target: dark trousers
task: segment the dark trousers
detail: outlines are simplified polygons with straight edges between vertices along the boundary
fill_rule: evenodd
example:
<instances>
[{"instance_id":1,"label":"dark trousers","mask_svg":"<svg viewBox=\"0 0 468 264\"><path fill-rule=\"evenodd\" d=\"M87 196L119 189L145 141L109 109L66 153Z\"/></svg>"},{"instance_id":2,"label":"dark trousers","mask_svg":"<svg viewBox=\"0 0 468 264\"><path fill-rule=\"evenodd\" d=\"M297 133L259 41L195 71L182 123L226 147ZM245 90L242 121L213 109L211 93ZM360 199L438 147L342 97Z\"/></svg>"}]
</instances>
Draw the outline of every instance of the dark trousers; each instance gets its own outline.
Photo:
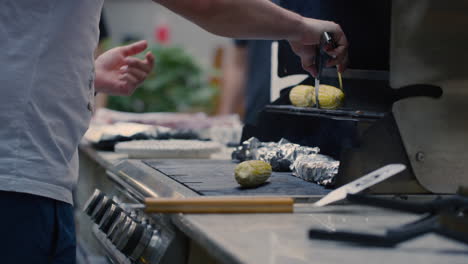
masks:
<instances>
[{"instance_id":1,"label":"dark trousers","mask_svg":"<svg viewBox=\"0 0 468 264\"><path fill-rule=\"evenodd\" d=\"M72 205L55 200L29 194L0 191L0 263L5 264L66 264L75 264L76 260L76 242L73 209Z\"/></svg>"}]
</instances>

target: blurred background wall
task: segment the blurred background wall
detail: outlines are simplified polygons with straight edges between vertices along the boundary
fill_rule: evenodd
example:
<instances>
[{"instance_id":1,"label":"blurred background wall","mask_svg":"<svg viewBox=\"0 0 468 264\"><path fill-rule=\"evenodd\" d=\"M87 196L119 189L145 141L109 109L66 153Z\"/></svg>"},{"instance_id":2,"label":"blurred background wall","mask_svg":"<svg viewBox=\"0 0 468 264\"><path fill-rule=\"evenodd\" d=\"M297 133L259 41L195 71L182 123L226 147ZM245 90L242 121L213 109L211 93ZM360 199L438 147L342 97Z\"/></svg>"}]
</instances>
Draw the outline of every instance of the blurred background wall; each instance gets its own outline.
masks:
<instances>
[{"instance_id":1,"label":"blurred background wall","mask_svg":"<svg viewBox=\"0 0 468 264\"><path fill-rule=\"evenodd\" d=\"M216 36L207 32L161 6L149 0L105 0L104 11L113 46L119 44L126 38L131 37L148 40L153 43L155 27L161 24L166 23L171 29L170 43L174 45L180 45L200 63L205 66L212 65L216 49L224 45L229 44L229 39Z\"/></svg>"}]
</instances>

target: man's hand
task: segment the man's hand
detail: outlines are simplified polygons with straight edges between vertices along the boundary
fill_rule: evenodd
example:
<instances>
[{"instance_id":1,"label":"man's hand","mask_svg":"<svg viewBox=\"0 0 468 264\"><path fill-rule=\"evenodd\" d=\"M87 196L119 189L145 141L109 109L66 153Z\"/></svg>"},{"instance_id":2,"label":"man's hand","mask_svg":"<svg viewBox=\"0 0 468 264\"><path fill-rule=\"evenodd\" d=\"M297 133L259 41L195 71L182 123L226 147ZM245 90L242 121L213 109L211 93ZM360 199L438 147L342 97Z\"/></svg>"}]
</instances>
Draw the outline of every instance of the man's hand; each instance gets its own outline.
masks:
<instances>
[{"instance_id":1,"label":"man's hand","mask_svg":"<svg viewBox=\"0 0 468 264\"><path fill-rule=\"evenodd\" d=\"M131 95L135 90L146 78L152 70L154 63L154 55L150 52L146 53L144 61L131 56L136 55L144 51L147 47L147 41L140 41L129 45L114 48L104 53L97 58L95 62L96 75L95 82L95 87L97 92L101 92L113 95Z\"/></svg>"},{"instance_id":2,"label":"man's hand","mask_svg":"<svg viewBox=\"0 0 468 264\"><path fill-rule=\"evenodd\" d=\"M307 18L303 18L302 25L298 33L294 36L289 41L294 52L299 56L300 56L303 68L309 72L315 77L317 74L317 70L315 66L315 56L317 56L316 51L317 46L320 45L321 37L324 32L328 32L331 33L336 44L335 50L330 47L325 51L334 58L327 63L327 67L338 65L338 69L341 73L345 70L347 63L347 57L348 43L346 37L341 28L338 24L332 22Z\"/></svg>"},{"instance_id":3,"label":"man's hand","mask_svg":"<svg viewBox=\"0 0 468 264\"><path fill-rule=\"evenodd\" d=\"M336 49L326 51L335 59L329 61L328 66L338 65L340 72L344 71L347 59L347 52L348 44L345 36L339 25L332 22L306 18L280 7L268 0L180 0L176 1L170 0L153 0L189 19L203 28L215 34L228 37L246 39L269 39L273 40L284 39L289 41L293 49L301 58L304 69L315 76L317 72L314 62L316 48L324 31L332 34L337 45Z\"/></svg>"}]
</instances>

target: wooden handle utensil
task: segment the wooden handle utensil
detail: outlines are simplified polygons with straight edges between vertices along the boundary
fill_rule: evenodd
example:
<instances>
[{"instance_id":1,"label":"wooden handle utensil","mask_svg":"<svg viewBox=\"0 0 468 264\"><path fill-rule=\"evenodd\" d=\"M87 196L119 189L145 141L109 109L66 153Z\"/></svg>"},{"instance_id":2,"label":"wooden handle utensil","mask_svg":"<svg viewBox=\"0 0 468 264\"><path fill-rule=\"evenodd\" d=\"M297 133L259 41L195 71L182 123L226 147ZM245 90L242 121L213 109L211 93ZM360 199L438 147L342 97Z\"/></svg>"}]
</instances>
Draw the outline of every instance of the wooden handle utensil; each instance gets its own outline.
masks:
<instances>
[{"instance_id":1,"label":"wooden handle utensil","mask_svg":"<svg viewBox=\"0 0 468 264\"><path fill-rule=\"evenodd\" d=\"M287 197L197 197L193 198L149 198L145 199L145 212L150 213L184 213L207 214L244 213L292 213L293 211L294 199Z\"/></svg>"}]
</instances>

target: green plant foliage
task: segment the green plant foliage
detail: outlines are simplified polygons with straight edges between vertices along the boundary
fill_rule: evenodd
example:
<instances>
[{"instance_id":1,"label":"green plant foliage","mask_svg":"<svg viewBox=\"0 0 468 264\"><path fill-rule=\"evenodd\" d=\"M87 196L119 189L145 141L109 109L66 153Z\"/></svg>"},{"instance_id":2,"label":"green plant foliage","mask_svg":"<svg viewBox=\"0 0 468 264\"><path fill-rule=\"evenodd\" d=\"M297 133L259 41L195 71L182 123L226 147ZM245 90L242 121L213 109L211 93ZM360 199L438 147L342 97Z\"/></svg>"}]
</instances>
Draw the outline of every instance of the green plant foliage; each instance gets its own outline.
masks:
<instances>
[{"instance_id":1,"label":"green plant foliage","mask_svg":"<svg viewBox=\"0 0 468 264\"><path fill-rule=\"evenodd\" d=\"M117 96L109 97L108 107L116 110L130 112L193 112L197 111L212 112L214 105L214 99L218 90L214 85L210 84L207 78L208 72L204 70L196 62L192 56L179 47L155 45L149 48L155 57L155 65L152 72L141 86L140 86L131 97Z\"/></svg>"}]
</instances>

